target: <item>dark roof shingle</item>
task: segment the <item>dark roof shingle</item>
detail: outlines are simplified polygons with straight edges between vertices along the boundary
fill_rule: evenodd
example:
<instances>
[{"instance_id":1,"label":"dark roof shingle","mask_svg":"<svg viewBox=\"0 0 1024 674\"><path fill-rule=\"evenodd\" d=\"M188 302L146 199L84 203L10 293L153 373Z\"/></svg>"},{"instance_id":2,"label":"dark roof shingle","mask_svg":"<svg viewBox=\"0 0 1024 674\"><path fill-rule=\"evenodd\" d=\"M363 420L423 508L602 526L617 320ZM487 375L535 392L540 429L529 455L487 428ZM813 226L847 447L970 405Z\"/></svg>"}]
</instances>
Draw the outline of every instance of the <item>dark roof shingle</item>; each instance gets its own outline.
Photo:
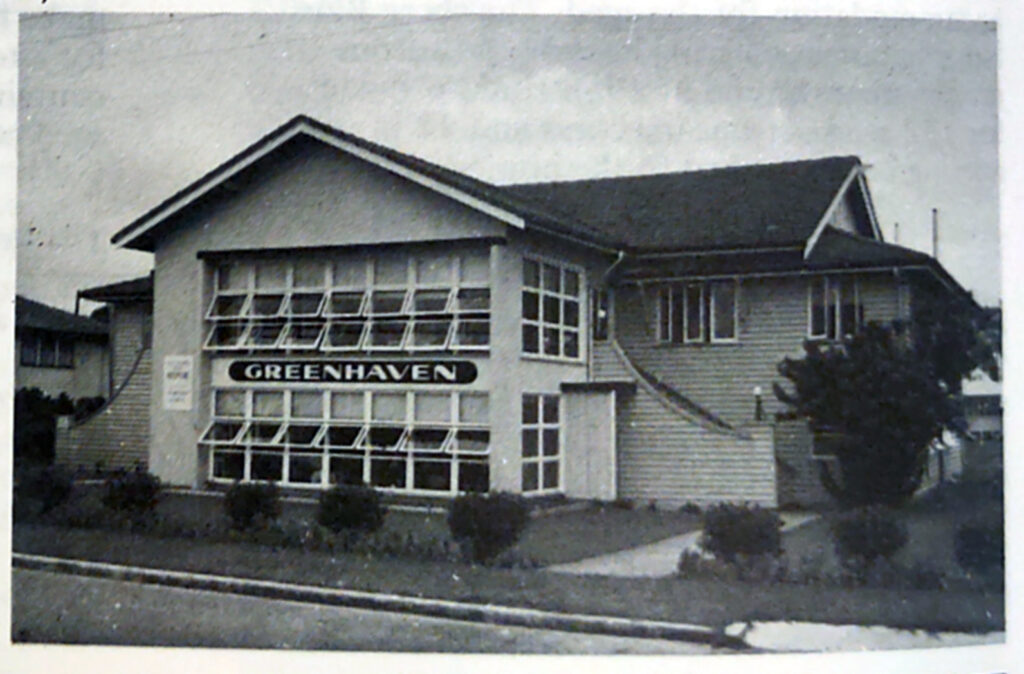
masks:
<instances>
[{"instance_id":1,"label":"dark roof shingle","mask_svg":"<svg viewBox=\"0 0 1024 674\"><path fill-rule=\"evenodd\" d=\"M609 237L637 250L658 250L747 248L803 244L811 235L844 181L860 162L857 157L846 156L788 162L636 176L572 181L506 185L505 190L564 217L584 221Z\"/></svg>"},{"instance_id":2,"label":"dark roof shingle","mask_svg":"<svg viewBox=\"0 0 1024 674\"><path fill-rule=\"evenodd\" d=\"M109 327L104 323L71 313L30 299L19 295L16 299L15 325L17 329L32 329L84 335L106 335Z\"/></svg>"},{"instance_id":3,"label":"dark roof shingle","mask_svg":"<svg viewBox=\"0 0 1024 674\"><path fill-rule=\"evenodd\" d=\"M111 302L152 299L153 291L153 276L151 272L146 276L81 290L78 295L85 299L98 302Z\"/></svg>"}]
</instances>

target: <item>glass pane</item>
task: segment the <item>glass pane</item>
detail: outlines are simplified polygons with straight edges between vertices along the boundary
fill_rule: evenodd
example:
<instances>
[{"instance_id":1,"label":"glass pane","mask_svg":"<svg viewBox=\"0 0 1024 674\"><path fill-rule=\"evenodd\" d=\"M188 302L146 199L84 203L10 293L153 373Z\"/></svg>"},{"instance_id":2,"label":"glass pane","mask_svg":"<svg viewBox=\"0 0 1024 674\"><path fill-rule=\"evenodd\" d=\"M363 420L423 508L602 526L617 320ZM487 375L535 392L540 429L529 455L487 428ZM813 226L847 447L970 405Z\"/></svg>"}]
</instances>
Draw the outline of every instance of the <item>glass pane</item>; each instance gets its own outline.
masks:
<instances>
[{"instance_id":1,"label":"glass pane","mask_svg":"<svg viewBox=\"0 0 1024 674\"><path fill-rule=\"evenodd\" d=\"M277 289L286 287L287 281L287 263L283 261L262 261L257 263L255 270L255 287L258 289Z\"/></svg>"},{"instance_id":2,"label":"glass pane","mask_svg":"<svg viewBox=\"0 0 1024 674\"><path fill-rule=\"evenodd\" d=\"M37 335L25 335L21 340L20 364L32 366L36 365L38 361L38 351L39 341Z\"/></svg>"},{"instance_id":3,"label":"glass pane","mask_svg":"<svg viewBox=\"0 0 1024 674\"><path fill-rule=\"evenodd\" d=\"M362 420L364 417L364 393L346 393L336 392L331 394L331 407L330 414L332 419L339 419Z\"/></svg>"},{"instance_id":4,"label":"glass pane","mask_svg":"<svg viewBox=\"0 0 1024 674\"><path fill-rule=\"evenodd\" d=\"M210 338L208 344L215 347L232 347L237 346L245 331L246 327L246 323L220 323L213 326Z\"/></svg>"},{"instance_id":5,"label":"glass pane","mask_svg":"<svg viewBox=\"0 0 1024 674\"><path fill-rule=\"evenodd\" d=\"M238 436L244 425L242 422L233 422L215 421L210 427L201 440L203 442L211 442L230 443L237 440Z\"/></svg>"},{"instance_id":6,"label":"glass pane","mask_svg":"<svg viewBox=\"0 0 1024 674\"><path fill-rule=\"evenodd\" d=\"M415 420L421 422L425 421L446 423L450 421L451 413L451 399L449 395L443 394L416 393L414 398Z\"/></svg>"},{"instance_id":7,"label":"glass pane","mask_svg":"<svg viewBox=\"0 0 1024 674\"><path fill-rule=\"evenodd\" d=\"M523 282L525 287L540 288L540 271L539 264L531 260L524 260L524 264L523 273L524 277Z\"/></svg>"},{"instance_id":8,"label":"glass pane","mask_svg":"<svg viewBox=\"0 0 1024 674\"><path fill-rule=\"evenodd\" d=\"M566 295L577 296L579 295L580 279L579 275L576 271L565 270L565 283L564 292Z\"/></svg>"},{"instance_id":9,"label":"glass pane","mask_svg":"<svg viewBox=\"0 0 1024 674\"><path fill-rule=\"evenodd\" d=\"M712 302L714 313L714 337L718 339L730 339L735 337L735 286L733 281L722 283L717 283L712 286L713 297Z\"/></svg>"},{"instance_id":10,"label":"glass pane","mask_svg":"<svg viewBox=\"0 0 1024 674\"><path fill-rule=\"evenodd\" d=\"M254 316L275 316L280 312L284 298L284 294L270 294L268 295L255 295L250 305L249 313Z\"/></svg>"},{"instance_id":11,"label":"glass pane","mask_svg":"<svg viewBox=\"0 0 1024 674\"><path fill-rule=\"evenodd\" d=\"M456 431L455 437L456 445L456 451L463 452L485 453L489 450L490 432L485 430L475 430L464 429Z\"/></svg>"},{"instance_id":12,"label":"glass pane","mask_svg":"<svg viewBox=\"0 0 1024 674\"><path fill-rule=\"evenodd\" d=\"M399 285L403 286L408 284L407 267L408 269L408 257L404 254L386 254L379 257L375 262L375 268L374 285L378 286L389 285Z\"/></svg>"},{"instance_id":13,"label":"glass pane","mask_svg":"<svg viewBox=\"0 0 1024 674\"><path fill-rule=\"evenodd\" d=\"M459 461L459 470L458 489L463 492L484 493L489 492L489 465L485 462L471 462Z\"/></svg>"},{"instance_id":14,"label":"glass pane","mask_svg":"<svg viewBox=\"0 0 1024 674\"><path fill-rule=\"evenodd\" d=\"M393 314L400 314L403 308L405 296L405 291L376 291L372 293L370 305L370 315Z\"/></svg>"},{"instance_id":15,"label":"glass pane","mask_svg":"<svg viewBox=\"0 0 1024 674\"><path fill-rule=\"evenodd\" d=\"M372 419L376 421L404 421L406 418L406 397L404 393L374 393L372 400Z\"/></svg>"},{"instance_id":16,"label":"glass pane","mask_svg":"<svg viewBox=\"0 0 1024 674\"><path fill-rule=\"evenodd\" d=\"M224 479L240 480L244 478L244 468L245 458L244 453L236 452L216 451L213 455L213 477Z\"/></svg>"},{"instance_id":17,"label":"glass pane","mask_svg":"<svg viewBox=\"0 0 1024 674\"><path fill-rule=\"evenodd\" d=\"M322 418L323 402L323 395L319 392L302 392L296 391L291 394L291 416L295 418L318 419Z\"/></svg>"},{"instance_id":18,"label":"glass pane","mask_svg":"<svg viewBox=\"0 0 1024 674\"><path fill-rule=\"evenodd\" d=\"M327 445L331 448L349 448L354 447L363 426L330 426L327 431L326 438Z\"/></svg>"},{"instance_id":19,"label":"glass pane","mask_svg":"<svg viewBox=\"0 0 1024 674\"><path fill-rule=\"evenodd\" d=\"M536 457L539 451L538 444L538 431L535 429L522 429L522 457L527 458Z\"/></svg>"},{"instance_id":20,"label":"glass pane","mask_svg":"<svg viewBox=\"0 0 1024 674\"><path fill-rule=\"evenodd\" d=\"M401 346L407 324L407 321L376 321L371 323L368 341L368 345L374 347L382 347L397 348Z\"/></svg>"},{"instance_id":21,"label":"glass pane","mask_svg":"<svg viewBox=\"0 0 1024 674\"><path fill-rule=\"evenodd\" d=\"M332 285L335 287L342 287L365 288L367 285L366 270L367 264L365 259L361 258L351 258L346 260L336 261L332 266Z\"/></svg>"},{"instance_id":22,"label":"glass pane","mask_svg":"<svg viewBox=\"0 0 1024 674\"><path fill-rule=\"evenodd\" d=\"M292 286L298 288L321 288L325 286L326 280L325 272L326 266L323 262L311 260L300 260L295 261L293 269L293 279Z\"/></svg>"},{"instance_id":23,"label":"glass pane","mask_svg":"<svg viewBox=\"0 0 1024 674\"><path fill-rule=\"evenodd\" d=\"M425 347L442 348L445 346L451 326L451 321L416 321L413 325L411 341L411 346L423 348Z\"/></svg>"},{"instance_id":24,"label":"glass pane","mask_svg":"<svg viewBox=\"0 0 1024 674\"><path fill-rule=\"evenodd\" d=\"M558 488L559 476L559 463L556 461L543 462L543 489L554 489Z\"/></svg>"},{"instance_id":25,"label":"glass pane","mask_svg":"<svg viewBox=\"0 0 1024 674\"><path fill-rule=\"evenodd\" d=\"M406 459L378 458L373 458L371 462L371 485L379 487L404 488L406 481Z\"/></svg>"},{"instance_id":26,"label":"glass pane","mask_svg":"<svg viewBox=\"0 0 1024 674\"><path fill-rule=\"evenodd\" d=\"M217 288L220 290L245 290L248 286L248 266L238 263L229 263L218 266L217 271Z\"/></svg>"},{"instance_id":27,"label":"glass pane","mask_svg":"<svg viewBox=\"0 0 1024 674\"><path fill-rule=\"evenodd\" d=\"M685 305L686 317L686 341L699 341L703 339L704 333L702 316L703 312L703 286L698 284L691 284L686 287L686 301Z\"/></svg>"},{"instance_id":28,"label":"glass pane","mask_svg":"<svg viewBox=\"0 0 1024 674\"><path fill-rule=\"evenodd\" d=\"M327 313L331 315L350 316L355 316L360 315L363 301L364 293L360 292L335 292L331 294Z\"/></svg>"},{"instance_id":29,"label":"glass pane","mask_svg":"<svg viewBox=\"0 0 1024 674\"><path fill-rule=\"evenodd\" d=\"M282 478L283 462L283 456L279 454L271 454L253 453L251 457L250 472L250 479L261 481L280 481Z\"/></svg>"},{"instance_id":30,"label":"glass pane","mask_svg":"<svg viewBox=\"0 0 1024 674\"><path fill-rule=\"evenodd\" d=\"M448 429L440 428L415 428L411 431L407 446L411 449L418 451L425 451L440 452L448 435Z\"/></svg>"},{"instance_id":31,"label":"glass pane","mask_svg":"<svg viewBox=\"0 0 1024 674\"><path fill-rule=\"evenodd\" d=\"M814 336L822 336L826 333L825 316L826 310L824 301L825 297L825 279L817 279L811 283L811 334Z\"/></svg>"},{"instance_id":32,"label":"glass pane","mask_svg":"<svg viewBox=\"0 0 1024 674\"><path fill-rule=\"evenodd\" d=\"M450 460L441 461L415 461L414 466L414 488L432 491L451 491L451 469Z\"/></svg>"},{"instance_id":33,"label":"glass pane","mask_svg":"<svg viewBox=\"0 0 1024 674\"><path fill-rule=\"evenodd\" d=\"M539 419L540 396L528 394L524 394L522 405L522 423L527 424L537 424Z\"/></svg>"},{"instance_id":34,"label":"glass pane","mask_svg":"<svg viewBox=\"0 0 1024 674\"><path fill-rule=\"evenodd\" d=\"M330 457L330 479L332 484L353 485L360 485L364 484L363 473L363 464L364 460L360 457L336 457Z\"/></svg>"},{"instance_id":35,"label":"glass pane","mask_svg":"<svg viewBox=\"0 0 1024 674\"><path fill-rule=\"evenodd\" d=\"M485 320L459 320L456 333L456 344L460 346L489 346L490 322Z\"/></svg>"},{"instance_id":36,"label":"glass pane","mask_svg":"<svg viewBox=\"0 0 1024 674\"><path fill-rule=\"evenodd\" d=\"M214 415L218 417L245 417L245 392L237 390L216 390L214 393Z\"/></svg>"},{"instance_id":37,"label":"glass pane","mask_svg":"<svg viewBox=\"0 0 1024 674\"><path fill-rule=\"evenodd\" d=\"M328 326L327 343L329 347L344 348L355 348L359 345L364 328L364 323L360 321L356 322L349 322L333 323Z\"/></svg>"},{"instance_id":38,"label":"glass pane","mask_svg":"<svg viewBox=\"0 0 1024 674\"><path fill-rule=\"evenodd\" d=\"M292 455L289 460L289 482L293 483L312 484L319 484L321 480L322 459L318 456L298 456Z\"/></svg>"},{"instance_id":39,"label":"glass pane","mask_svg":"<svg viewBox=\"0 0 1024 674\"><path fill-rule=\"evenodd\" d=\"M539 295L534 292L524 290L522 294L522 303L523 307L522 312L523 318L529 320L539 321Z\"/></svg>"},{"instance_id":40,"label":"glass pane","mask_svg":"<svg viewBox=\"0 0 1024 674\"><path fill-rule=\"evenodd\" d=\"M297 446L311 446L320 429L320 424L296 424L292 423L287 428L285 438L290 445Z\"/></svg>"},{"instance_id":41,"label":"glass pane","mask_svg":"<svg viewBox=\"0 0 1024 674\"><path fill-rule=\"evenodd\" d=\"M219 295L215 300L213 310L211 314L212 317L239 317L245 306L246 295Z\"/></svg>"},{"instance_id":42,"label":"glass pane","mask_svg":"<svg viewBox=\"0 0 1024 674\"><path fill-rule=\"evenodd\" d=\"M544 338L543 351L545 355L559 355L559 331L554 328L544 328L543 333Z\"/></svg>"},{"instance_id":43,"label":"glass pane","mask_svg":"<svg viewBox=\"0 0 1024 674\"><path fill-rule=\"evenodd\" d=\"M451 258L446 255L434 255L422 257L416 261L416 283L420 285L446 285L452 283Z\"/></svg>"},{"instance_id":44,"label":"glass pane","mask_svg":"<svg viewBox=\"0 0 1024 674\"><path fill-rule=\"evenodd\" d=\"M293 293L290 298L288 313L294 316L315 316L319 314L322 301L324 296L323 293Z\"/></svg>"},{"instance_id":45,"label":"glass pane","mask_svg":"<svg viewBox=\"0 0 1024 674\"><path fill-rule=\"evenodd\" d=\"M537 326L533 325L522 325L523 351L526 353L539 353L539 330Z\"/></svg>"},{"instance_id":46,"label":"glass pane","mask_svg":"<svg viewBox=\"0 0 1024 674\"><path fill-rule=\"evenodd\" d=\"M563 332L564 345L563 343L563 355L570 358L577 358L579 355L579 340L577 332L567 330Z\"/></svg>"},{"instance_id":47,"label":"glass pane","mask_svg":"<svg viewBox=\"0 0 1024 674\"><path fill-rule=\"evenodd\" d=\"M449 289L437 289L419 290L415 291L413 301L413 311L419 313L439 313L444 312L447 307L448 297L450 293Z\"/></svg>"},{"instance_id":48,"label":"glass pane","mask_svg":"<svg viewBox=\"0 0 1024 674\"><path fill-rule=\"evenodd\" d=\"M559 433L557 428L552 429L545 429L543 432L543 442L542 453L546 456L557 456L559 452Z\"/></svg>"},{"instance_id":49,"label":"glass pane","mask_svg":"<svg viewBox=\"0 0 1024 674\"><path fill-rule=\"evenodd\" d=\"M560 293L562 288L561 283L561 271L559 267L547 264L542 265L542 286L544 290L551 292Z\"/></svg>"},{"instance_id":50,"label":"glass pane","mask_svg":"<svg viewBox=\"0 0 1024 674\"><path fill-rule=\"evenodd\" d=\"M253 416L258 417L275 418L279 418L283 417L284 406L283 403L283 392L258 391L253 393Z\"/></svg>"},{"instance_id":51,"label":"glass pane","mask_svg":"<svg viewBox=\"0 0 1024 674\"><path fill-rule=\"evenodd\" d=\"M572 300L563 300L563 320L566 325L572 327L578 327L579 323L579 302Z\"/></svg>"},{"instance_id":52,"label":"glass pane","mask_svg":"<svg viewBox=\"0 0 1024 674\"><path fill-rule=\"evenodd\" d=\"M485 251L481 251L473 254L465 254L460 257L460 285L487 285L489 282L489 252Z\"/></svg>"},{"instance_id":53,"label":"glass pane","mask_svg":"<svg viewBox=\"0 0 1024 674\"><path fill-rule=\"evenodd\" d=\"M459 422L465 424L487 424L489 421L489 397L485 394L461 394L459 400Z\"/></svg>"},{"instance_id":54,"label":"glass pane","mask_svg":"<svg viewBox=\"0 0 1024 674\"><path fill-rule=\"evenodd\" d=\"M671 323L671 290L667 287L659 288L658 301L658 337L660 341L668 341L672 338L670 329Z\"/></svg>"},{"instance_id":55,"label":"glass pane","mask_svg":"<svg viewBox=\"0 0 1024 674\"><path fill-rule=\"evenodd\" d=\"M543 322L553 324L558 324L561 320L560 301L557 297L549 296L544 296L543 301Z\"/></svg>"},{"instance_id":56,"label":"glass pane","mask_svg":"<svg viewBox=\"0 0 1024 674\"><path fill-rule=\"evenodd\" d=\"M317 345L324 330L324 324L320 323L297 323L289 325L282 343L283 346L296 347L306 347L311 348Z\"/></svg>"},{"instance_id":57,"label":"glass pane","mask_svg":"<svg viewBox=\"0 0 1024 674\"><path fill-rule=\"evenodd\" d=\"M246 344L253 346L271 347L275 345L280 337L284 328L284 323L280 322L262 323L254 323L250 329L249 333L246 340Z\"/></svg>"},{"instance_id":58,"label":"glass pane","mask_svg":"<svg viewBox=\"0 0 1024 674\"><path fill-rule=\"evenodd\" d=\"M73 367L74 363L73 350L74 342L69 339L57 339L57 367Z\"/></svg>"},{"instance_id":59,"label":"glass pane","mask_svg":"<svg viewBox=\"0 0 1024 674\"><path fill-rule=\"evenodd\" d=\"M267 422L254 422L249 425L242 439L245 441L263 443L271 443L274 441L282 427L281 423Z\"/></svg>"},{"instance_id":60,"label":"glass pane","mask_svg":"<svg viewBox=\"0 0 1024 674\"><path fill-rule=\"evenodd\" d=\"M555 395L546 395L542 397L543 403L543 421L548 424L558 423L559 419L559 397Z\"/></svg>"},{"instance_id":61,"label":"glass pane","mask_svg":"<svg viewBox=\"0 0 1024 674\"><path fill-rule=\"evenodd\" d=\"M531 462L522 464L522 490L525 492L535 491L539 488L538 473L538 467L536 463Z\"/></svg>"},{"instance_id":62,"label":"glass pane","mask_svg":"<svg viewBox=\"0 0 1024 674\"><path fill-rule=\"evenodd\" d=\"M459 290L457 295L456 310L460 312L490 311L490 291L487 289L464 289Z\"/></svg>"}]
</instances>

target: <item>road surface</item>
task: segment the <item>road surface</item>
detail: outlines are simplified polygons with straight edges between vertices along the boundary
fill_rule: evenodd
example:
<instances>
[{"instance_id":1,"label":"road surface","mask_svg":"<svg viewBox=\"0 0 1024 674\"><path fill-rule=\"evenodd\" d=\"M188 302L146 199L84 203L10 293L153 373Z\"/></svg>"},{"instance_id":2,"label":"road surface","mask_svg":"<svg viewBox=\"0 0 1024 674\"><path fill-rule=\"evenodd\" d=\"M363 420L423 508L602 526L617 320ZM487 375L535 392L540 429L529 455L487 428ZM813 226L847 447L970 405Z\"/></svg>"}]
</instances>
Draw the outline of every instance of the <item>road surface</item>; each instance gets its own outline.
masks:
<instances>
[{"instance_id":1,"label":"road surface","mask_svg":"<svg viewBox=\"0 0 1024 674\"><path fill-rule=\"evenodd\" d=\"M12 572L12 639L17 642L121 645L266 648L316 650L414 652L593 654L711 654L713 649L703 644L585 634L465 622L406 614L310 604L92 578L15 568Z\"/></svg>"}]
</instances>

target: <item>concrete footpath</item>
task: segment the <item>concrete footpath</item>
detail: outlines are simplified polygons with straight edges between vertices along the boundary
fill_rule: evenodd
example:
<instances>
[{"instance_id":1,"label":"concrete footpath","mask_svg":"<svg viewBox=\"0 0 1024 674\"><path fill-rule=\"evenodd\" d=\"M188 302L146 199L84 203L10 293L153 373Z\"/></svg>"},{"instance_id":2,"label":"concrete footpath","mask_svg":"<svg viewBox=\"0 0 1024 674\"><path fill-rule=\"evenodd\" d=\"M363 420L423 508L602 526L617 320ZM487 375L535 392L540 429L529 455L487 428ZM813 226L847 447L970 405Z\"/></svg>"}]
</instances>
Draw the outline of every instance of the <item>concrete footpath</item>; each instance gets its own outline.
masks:
<instances>
[{"instance_id":1,"label":"concrete footpath","mask_svg":"<svg viewBox=\"0 0 1024 674\"><path fill-rule=\"evenodd\" d=\"M663 577L675 574L680 556L684 550L701 552L699 545L700 531L698 530L639 547L568 563L549 566L546 570L561 573L626 577ZM817 514L803 513L782 513L783 532L789 531L817 518Z\"/></svg>"}]
</instances>

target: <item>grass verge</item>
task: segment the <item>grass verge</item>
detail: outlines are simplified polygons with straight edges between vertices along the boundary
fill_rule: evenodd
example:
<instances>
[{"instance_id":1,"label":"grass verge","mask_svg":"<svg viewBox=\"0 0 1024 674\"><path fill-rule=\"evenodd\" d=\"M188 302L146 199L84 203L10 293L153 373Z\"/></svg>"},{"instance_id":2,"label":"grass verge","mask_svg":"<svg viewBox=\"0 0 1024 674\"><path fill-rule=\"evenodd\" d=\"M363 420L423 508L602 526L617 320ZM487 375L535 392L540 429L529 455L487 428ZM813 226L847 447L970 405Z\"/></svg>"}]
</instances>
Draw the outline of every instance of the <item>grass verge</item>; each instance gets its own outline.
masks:
<instances>
[{"instance_id":1,"label":"grass verge","mask_svg":"<svg viewBox=\"0 0 1024 674\"><path fill-rule=\"evenodd\" d=\"M757 585L674 578L616 578L559 574L545 571L489 568L448 562L421 562L404 558L310 552L297 549L275 549L247 543L219 543L179 539L161 539L118 532L74 529L34 524L16 524L13 530L13 550L20 552L175 570L207 573L472 602L720 626L743 620L789 620L847 624L880 624L894 627L973 632L1004 630L1004 595L949 591L894 591L787 585Z\"/></svg>"}]
</instances>

